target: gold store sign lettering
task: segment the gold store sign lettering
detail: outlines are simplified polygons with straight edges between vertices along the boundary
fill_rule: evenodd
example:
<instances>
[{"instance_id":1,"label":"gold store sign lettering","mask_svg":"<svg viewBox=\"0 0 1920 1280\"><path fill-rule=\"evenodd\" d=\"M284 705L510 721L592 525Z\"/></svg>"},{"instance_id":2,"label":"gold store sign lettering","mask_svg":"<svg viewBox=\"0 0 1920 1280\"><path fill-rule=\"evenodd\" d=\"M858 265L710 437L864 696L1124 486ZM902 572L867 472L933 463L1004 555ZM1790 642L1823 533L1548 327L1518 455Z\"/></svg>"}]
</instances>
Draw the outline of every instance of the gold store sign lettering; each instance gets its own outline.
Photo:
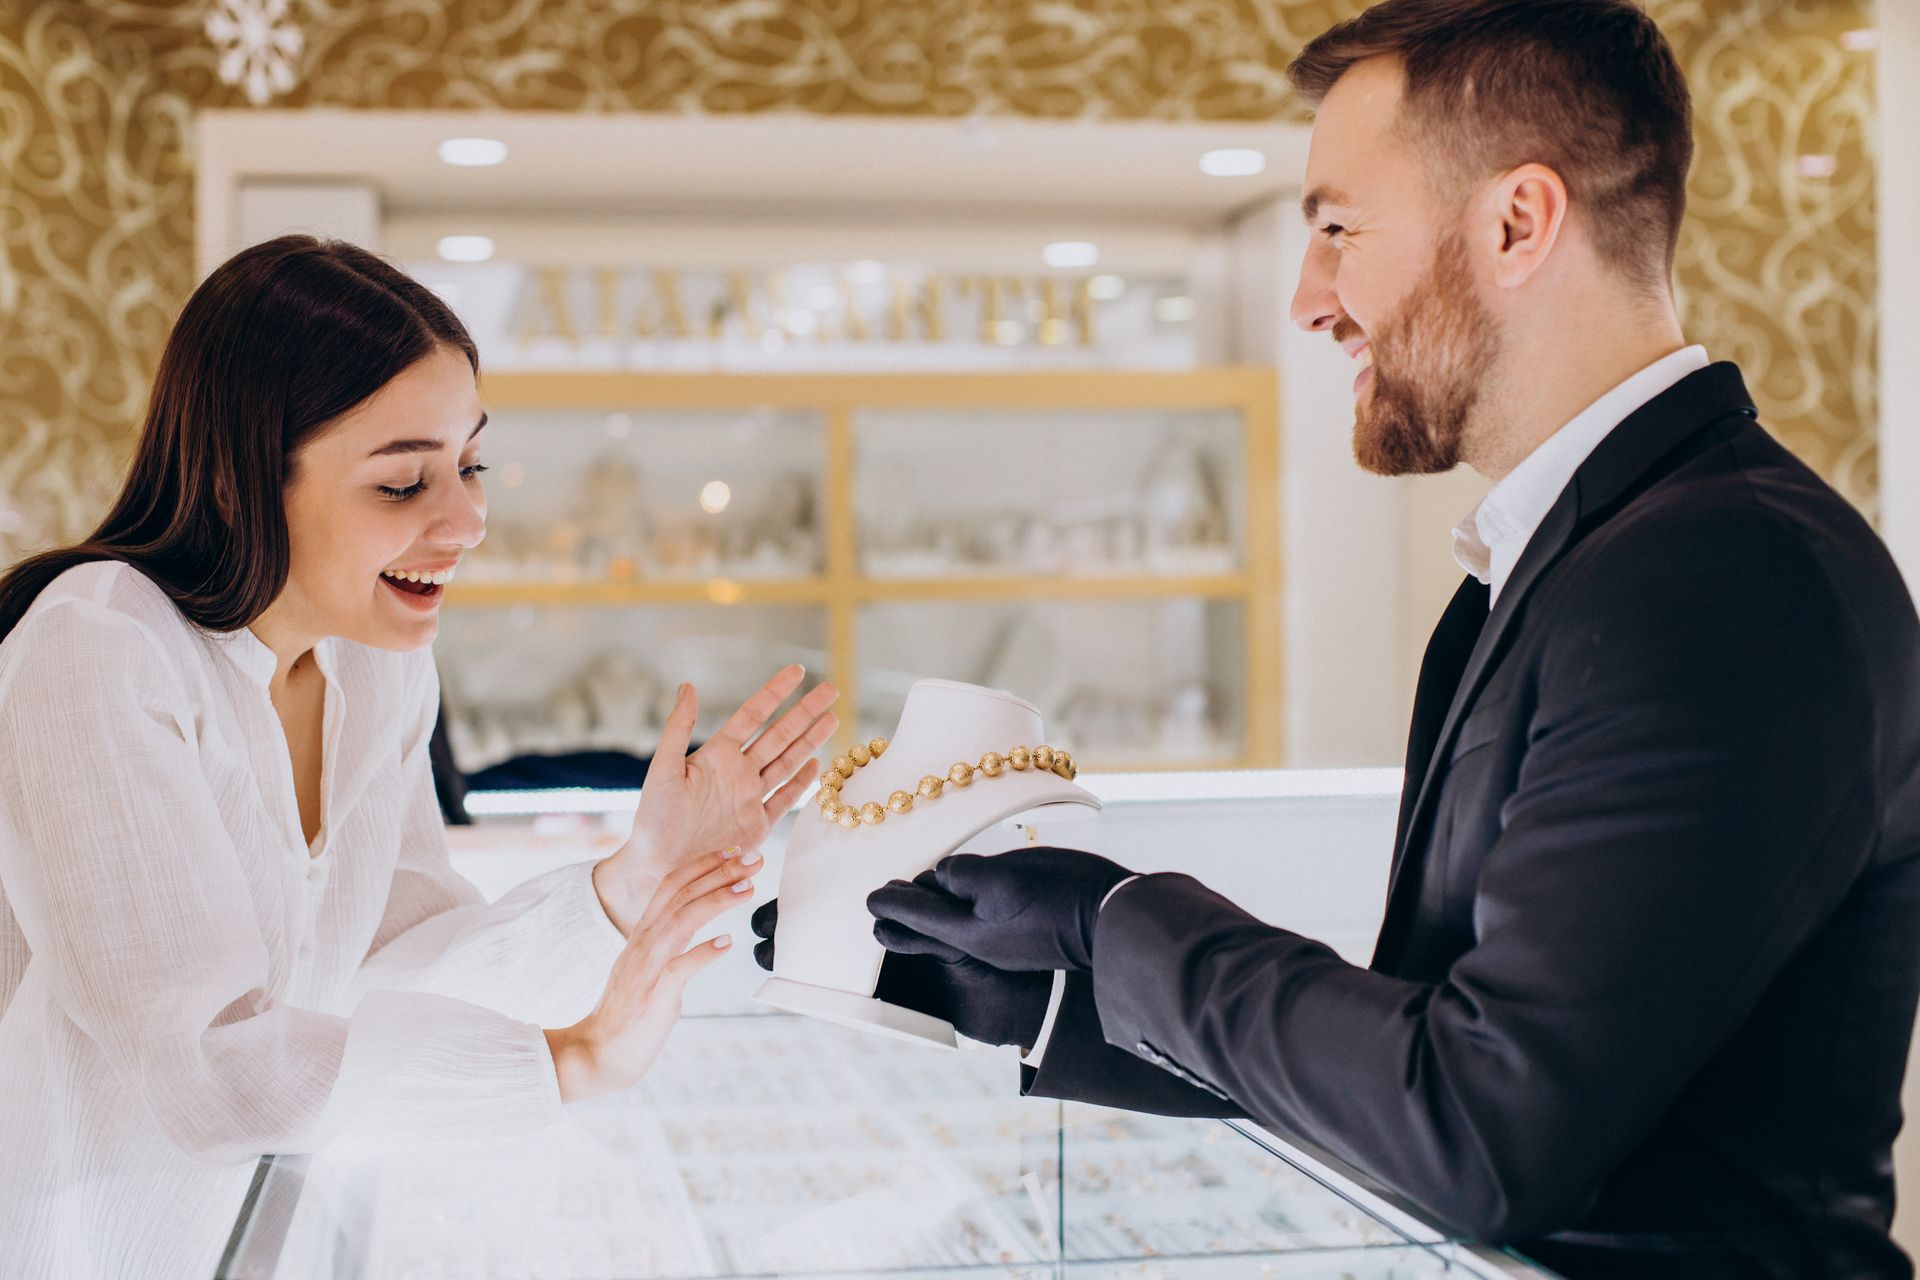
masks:
<instances>
[{"instance_id":1,"label":"gold store sign lettering","mask_svg":"<svg viewBox=\"0 0 1920 1280\"><path fill-rule=\"evenodd\" d=\"M1091 347L1095 342L1095 301L1090 280L985 273L931 274L912 281L896 276L857 282L847 272L820 273L801 298L789 274L777 272L537 268L529 270L515 305L513 331L518 342L720 341L733 336L755 341L772 332L792 341L1018 345Z\"/></svg>"}]
</instances>

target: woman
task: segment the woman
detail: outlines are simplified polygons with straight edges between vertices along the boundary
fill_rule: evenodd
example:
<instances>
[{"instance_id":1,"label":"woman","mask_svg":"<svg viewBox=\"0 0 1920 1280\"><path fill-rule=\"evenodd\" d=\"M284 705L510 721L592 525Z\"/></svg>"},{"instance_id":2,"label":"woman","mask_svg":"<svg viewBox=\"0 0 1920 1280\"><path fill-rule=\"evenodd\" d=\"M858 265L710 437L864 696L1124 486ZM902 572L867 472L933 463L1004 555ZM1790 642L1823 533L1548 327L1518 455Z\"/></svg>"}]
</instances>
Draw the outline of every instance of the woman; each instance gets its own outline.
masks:
<instances>
[{"instance_id":1,"label":"woman","mask_svg":"<svg viewBox=\"0 0 1920 1280\"><path fill-rule=\"evenodd\" d=\"M288 236L241 252L191 297L166 347L128 482L105 522L87 543L24 561L0 582L0 1275L210 1276L259 1156L344 1142L411 1140L538 1127L568 1102L631 1084L648 1069L675 1019L685 982L726 948L726 937L689 949L693 933L750 892L758 845L814 774L812 755L836 727L827 684L767 725L803 673L782 670L689 758L695 694L682 686L625 845L609 859L538 876L490 906L450 868L427 760L438 697L430 650L445 582L485 527L475 349L463 326L432 292L353 245Z\"/></svg>"}]
</instances>

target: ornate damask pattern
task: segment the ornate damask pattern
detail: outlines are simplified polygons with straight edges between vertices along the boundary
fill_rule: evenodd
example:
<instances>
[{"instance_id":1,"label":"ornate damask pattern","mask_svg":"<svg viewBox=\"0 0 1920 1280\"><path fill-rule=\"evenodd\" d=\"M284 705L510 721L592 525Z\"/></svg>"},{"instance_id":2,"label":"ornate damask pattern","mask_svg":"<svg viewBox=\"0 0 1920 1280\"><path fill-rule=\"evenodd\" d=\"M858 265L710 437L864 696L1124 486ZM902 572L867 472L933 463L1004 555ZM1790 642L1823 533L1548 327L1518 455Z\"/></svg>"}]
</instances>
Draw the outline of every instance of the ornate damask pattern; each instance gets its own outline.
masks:
<instances>
[{"instance_id":1,"label":"ornate damask pattern","mask_svg":"<svg viewBox=\"0 0 1920 1280\"><path fill-rule=\"evenodd\" d=\"M0 0L0 565L31 548L82 535L115 487L169 323L192 285L193 116L200 108L246 104L736 113L770 111L958 116L1269 119L1298 116L1281 79L1286 60L1312 35L1365 6L1362 0L407 0ZM1874 318L1869 56L1842 48L1840 33L1870 25L1869 0L1652 0L1650 7L1673 37L1697 97L1699 156L1678 271L1689 332L1747 367L1769 424L1869 511L1874 493ZM1833 156L1833 173L1802 172L1800 155Z\"/></svg>"}]
</instances>

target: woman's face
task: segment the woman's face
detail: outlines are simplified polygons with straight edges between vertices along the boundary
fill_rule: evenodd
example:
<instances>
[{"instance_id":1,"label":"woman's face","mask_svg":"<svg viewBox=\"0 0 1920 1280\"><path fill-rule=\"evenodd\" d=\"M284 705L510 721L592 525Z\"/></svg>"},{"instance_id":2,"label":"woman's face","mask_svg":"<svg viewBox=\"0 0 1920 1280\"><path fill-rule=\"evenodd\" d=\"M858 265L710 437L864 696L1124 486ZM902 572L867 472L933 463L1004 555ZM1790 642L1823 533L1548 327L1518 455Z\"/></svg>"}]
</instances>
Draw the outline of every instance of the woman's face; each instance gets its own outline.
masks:
<instances>
[{"instance_id":1,"label":"woman's face","mask_svg":"<svg viewBox=\"0 0 1920 1280\"><path fill-rule=\"evenodd\" d=\"M472 367L458 350L442 346L392 379L375 395L306 444L296 456L285 499L291 549L288 585L272 607L278 628L314 639L336 636L388 650L410 650L430 644L436 633L443 586L465 551L483 538L486 507L478 460L479 432L485 424Z\"/></svg>"}]
</instances>

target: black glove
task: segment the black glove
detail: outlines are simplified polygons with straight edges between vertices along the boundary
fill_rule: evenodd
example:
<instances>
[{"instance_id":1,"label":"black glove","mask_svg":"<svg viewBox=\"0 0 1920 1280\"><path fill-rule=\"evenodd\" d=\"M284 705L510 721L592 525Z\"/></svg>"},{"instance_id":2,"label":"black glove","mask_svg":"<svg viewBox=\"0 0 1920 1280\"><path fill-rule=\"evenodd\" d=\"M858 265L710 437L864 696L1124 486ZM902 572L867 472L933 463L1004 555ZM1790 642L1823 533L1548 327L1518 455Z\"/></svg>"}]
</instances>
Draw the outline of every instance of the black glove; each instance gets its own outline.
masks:
<instances>
[{"instance_id":1,"label":"black glove","mask_svg":"<svg viewBox=\"0 0 1920 1280\"><path fill-rule=\"evenodd\" d=\"M947 948L943 954L886 955L874 995L880 1000L946 1020L961 1034L981 1043L1018 1046L1023 1053L1031 1052L1051 996L1052 975L1034 972L1014 973L1000 971ZM753 947L756 962L769 971L773 968L778 911L777 897L758 908L751 917L751 929L762 940Z\"/></svg>"},{"instance_id":2,"label":"black glove","mask_svg":"<svg viewBox=\"0 0 1920 1280\"><path fill-rule=\"evenodd\" d=\"M1103 857L1080 851L1037 846L991 856L961 854L949 856L913 882L894 881L868 896L868 909L878 920L874 935L890 950L916 955L955 951L1005 970L1090 970L1094 922L1105 896L1132 873Z\"/></svg>"}]
</instances>

